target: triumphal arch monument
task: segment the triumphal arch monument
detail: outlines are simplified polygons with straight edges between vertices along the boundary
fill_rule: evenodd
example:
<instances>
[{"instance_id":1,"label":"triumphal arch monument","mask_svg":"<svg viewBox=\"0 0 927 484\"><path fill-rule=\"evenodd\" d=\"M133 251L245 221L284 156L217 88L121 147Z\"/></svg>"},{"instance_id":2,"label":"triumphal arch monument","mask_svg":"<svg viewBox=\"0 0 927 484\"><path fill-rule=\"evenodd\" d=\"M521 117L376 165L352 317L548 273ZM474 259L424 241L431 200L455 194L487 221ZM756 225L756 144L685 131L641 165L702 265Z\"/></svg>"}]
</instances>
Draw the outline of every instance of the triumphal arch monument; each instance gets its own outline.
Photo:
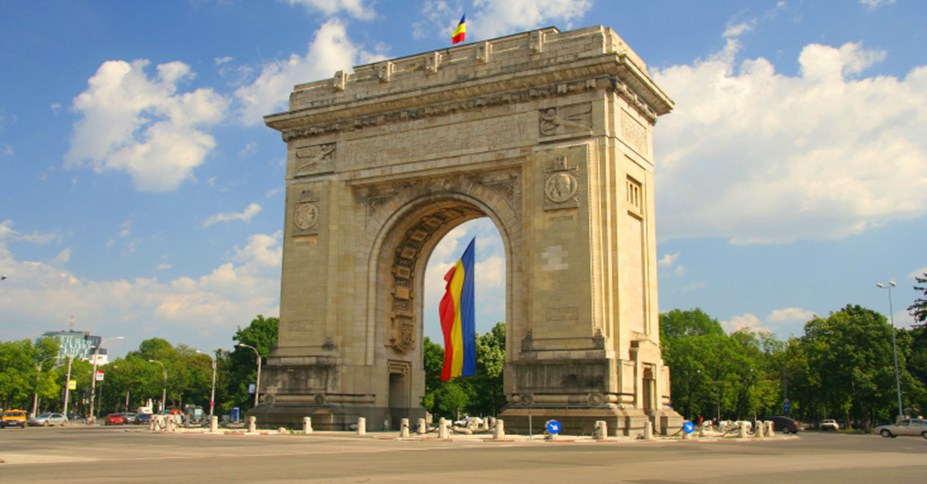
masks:
<instances>
[{"instance_id":1,"label":"triumphal arch monument","mask_svg":"<svg viewBox=\"0 0 927 484\"><path fill-rule=\"evenodd\" d=\"M353 73L338 71L333 78L294 86L288 111L265 117L266 125L281 132L287 147L286 199L279 338L264 367L261 404L251 412L263 425L298 424L308 415L316 428L345 429L364 416L369 430L397 428L399 419L424 417L423 314L438 308L423 307L423 279L428 259L440 239L458 224L484 216L491 220L500 233L506 256L506 359L503 384L508 405L501 415L508 431L526 431L533 418L537 429L550 417L560 420L565 432L590 432L596 420L605 420L612 434L630 434L651 420L658 431L682 424L678 415L669 408L669 370L662 362L659 340L654 212L653 127L658 117L671 111L673 102L650 78L645 63L609 28L599 26L563 32L547 28L356 67Z\"/></svg>"}]
</instances>

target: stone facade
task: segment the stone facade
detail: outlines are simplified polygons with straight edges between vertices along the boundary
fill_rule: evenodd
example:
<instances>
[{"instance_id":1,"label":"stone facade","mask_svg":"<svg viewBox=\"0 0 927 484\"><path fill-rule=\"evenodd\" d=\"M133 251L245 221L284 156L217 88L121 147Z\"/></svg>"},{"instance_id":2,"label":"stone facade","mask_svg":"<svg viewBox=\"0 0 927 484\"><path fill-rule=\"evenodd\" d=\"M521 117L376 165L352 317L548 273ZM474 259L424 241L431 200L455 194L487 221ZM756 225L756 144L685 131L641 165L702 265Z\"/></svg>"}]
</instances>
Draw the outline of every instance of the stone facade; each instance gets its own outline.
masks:
<instances>
[{"instance_id":1,"label":"stone facade","mask_svg":"<svg viewBox=\"0 0 927 484\"><path fill-rule=\"evenodd\" d=\"M660 429L674 424L679 417L669 409L669 372L662 362L659 346L653 183L652 129L657 117L672 110L672 101L651 81L645 65L615 32L602 26L564 32L549 28L356 67L353 74L339 72L331 79L294 86L288 112L266 116L266 125L280 131L287 146L286 205L279 340L266 365L262 381L264 401L251 413L267 424L296 424L308 415L316 428L342 429L364 416L370 431L422 416L423 278L428 257L440 239L459 223L487 216L500 232L506 255L506 361L504 383L508 406L502 416L509 431L521 431L535 415L565 420L565 430L590 431L596 420L605 420L615 433L630 433L651 418Z\"/></svg>"}]
</instances>

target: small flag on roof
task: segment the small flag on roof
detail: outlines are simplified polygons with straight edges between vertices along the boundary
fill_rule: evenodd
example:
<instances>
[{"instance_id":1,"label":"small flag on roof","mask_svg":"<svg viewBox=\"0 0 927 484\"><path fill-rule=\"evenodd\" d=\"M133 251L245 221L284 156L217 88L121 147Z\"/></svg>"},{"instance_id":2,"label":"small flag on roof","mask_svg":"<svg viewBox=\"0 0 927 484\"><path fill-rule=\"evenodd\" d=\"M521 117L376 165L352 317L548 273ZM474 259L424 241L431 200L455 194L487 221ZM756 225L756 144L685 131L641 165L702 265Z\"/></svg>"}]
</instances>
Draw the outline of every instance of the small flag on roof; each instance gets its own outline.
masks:
<instances>
[{"instance_id":1,"label":"small flag on roof","mask_svg":"<svg viewBox=\"0 0 927 484\"><path fill-rule=\"evenodd\" d=\"M454 31L452 37L452 44L456 44L464 41L466 34L466 28L465 13L461 18L461 19L458 25Z\"/></svg>"}]
</instances>

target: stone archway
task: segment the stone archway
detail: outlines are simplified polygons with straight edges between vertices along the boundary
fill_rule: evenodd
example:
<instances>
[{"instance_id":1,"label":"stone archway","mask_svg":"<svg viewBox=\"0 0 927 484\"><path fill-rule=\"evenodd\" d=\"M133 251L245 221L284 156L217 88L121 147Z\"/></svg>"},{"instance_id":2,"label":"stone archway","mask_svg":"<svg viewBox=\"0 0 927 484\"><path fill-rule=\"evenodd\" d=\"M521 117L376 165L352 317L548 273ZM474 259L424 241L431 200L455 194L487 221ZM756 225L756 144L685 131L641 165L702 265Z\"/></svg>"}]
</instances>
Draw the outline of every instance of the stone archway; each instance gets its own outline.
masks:
<instances>
[{"instance_id":1,"label":"stone archway","mask_svg":"<svg viewBox=\"0 0 927 484\"><path fill-rule=\"evenodd\" d=\"M664 431L679 417L669 407L669 374L660 357L657 314L653 187L652 128L658 115L668 113L673 104L648 77L645 65L610 28L594 27L565 32L550 28L357 67L352 74L337 72L333 79L294 86L288 112L268 116L265 123L281 132L287 145L287 182L279 338L261 378L265 400L251 412L267 424L296 424L309 415L317 427L343 429L365 416L370 430L394 426L395 418L422 416L418 403L424 391L422 364L422 280L427 259L439 239L457 224L477 217L488 216L500 232L506 252L506 360L504 383L508 406L503 414L508 430L526 430L531 417L559 418L568 430L588 433L596 420L608 420L610 429L627 434L641 428L648 418Z\"/></svg>"}]
</instances>

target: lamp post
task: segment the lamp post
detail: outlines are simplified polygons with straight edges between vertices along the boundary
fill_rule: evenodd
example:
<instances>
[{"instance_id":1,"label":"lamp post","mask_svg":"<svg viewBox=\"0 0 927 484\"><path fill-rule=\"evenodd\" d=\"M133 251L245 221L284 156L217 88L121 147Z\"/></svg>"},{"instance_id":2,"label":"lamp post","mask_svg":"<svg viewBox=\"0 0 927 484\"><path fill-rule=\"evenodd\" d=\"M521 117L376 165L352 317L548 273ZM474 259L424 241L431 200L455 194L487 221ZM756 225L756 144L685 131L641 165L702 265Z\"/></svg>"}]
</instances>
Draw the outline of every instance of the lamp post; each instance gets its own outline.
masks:
<instances>
[{"instance_id":1,"label":"lamp post","mask_svg":"<svg viewBox=\"0 0 927 484\"><path fill-rule=\"evenodd\" d=\"M256 356L256 360L257 370L255 391L254 400L254 407L258 406L259 400L260 387L261 375L261 367L262 363L261 356L256 348L253 346L242 343L236 345L241 348L246 348L250 349L254 352Z\"/></svg>"},{"instance_id":2,"label":"lamp post","mask_svg":"<svg viewBox=\"0 0 927 484\"><path fill-rule=\"evenodd\" d=\"M39 387L39 381L41 374L42 365L46 362L57 358L57 356L47 358L36 364L37 371L36 376L34 396L33 407L31 415L34 418L37 414L38 391Z\"/></svg>"},{"instance_id":3,"label":"lamp post","mask_svg":"<svg viewBox=\"0 0 927 484\"><path fill-rule=\"evenodd\" d=\"M73 360L73 356L69 356L68 361L68 367L66 375L66 379L64 399L63 406L63 414L68 418L68 409L70 386L71 376L71 372Z\"/></svg>"},{"instance_id":4,"label":"lamp post","mask_svg":"<svg viewBox=\"0 0 927 484\"><path fill-rule=\"evenodd\" d=\"M153 359L149 359L148 361L160 365L162 369L163 380L162 389L162 396L160 408L160 413L164 414L164 410L166 407L166 389L167 373L165 365L161 362Z\"/></svg>"},{"instance_id":5,"label":"lamp post","mask_svg":"<svg viewBox=\"0 0 927 484\"><path fill-rule=\"evenodd\" d=\"M893 316L893 306L892 302L891 289L896 286L895 281L889 281L887 284L877 283L877 288L888 289L890 312L890 316L892 340L894 360L894 367L896 379L896 385L898 404L898 415L895 421L900 421L903 417L903 412L902 397L900 385L900 375L897 350L894 321Z\"/></svg>"},{"instance_id":6,"label":"lamp post","mask_svg":"<svg viewBox=\"0 0 927 484\"><path fill-rule=\"evenodd\" d=\"M93 365L91 383L90 408L90 413L91 421L95 424L95 414L96 414L94 405L95 397L95 383L97 378L98 353L101 346L108 341L123 340L123 336L116 337L103 340L98 345L94 347L93 356ZM129 412L127 408L125 412Z\"/></svg>"},{"instance_id":7,"label":"lamp post","mask_svg":"<svg viewBox=\"0 0 927 484\"><path fill-rule=\"evenodd\" d=\"M216 365L217 366L215 357L211 354L196 350L197 353L204 354L210 356L212 365L212 377L210 403L210 411L209 413L210 421L214 414L215 396Z\"/></svg>"}]
</instances>

